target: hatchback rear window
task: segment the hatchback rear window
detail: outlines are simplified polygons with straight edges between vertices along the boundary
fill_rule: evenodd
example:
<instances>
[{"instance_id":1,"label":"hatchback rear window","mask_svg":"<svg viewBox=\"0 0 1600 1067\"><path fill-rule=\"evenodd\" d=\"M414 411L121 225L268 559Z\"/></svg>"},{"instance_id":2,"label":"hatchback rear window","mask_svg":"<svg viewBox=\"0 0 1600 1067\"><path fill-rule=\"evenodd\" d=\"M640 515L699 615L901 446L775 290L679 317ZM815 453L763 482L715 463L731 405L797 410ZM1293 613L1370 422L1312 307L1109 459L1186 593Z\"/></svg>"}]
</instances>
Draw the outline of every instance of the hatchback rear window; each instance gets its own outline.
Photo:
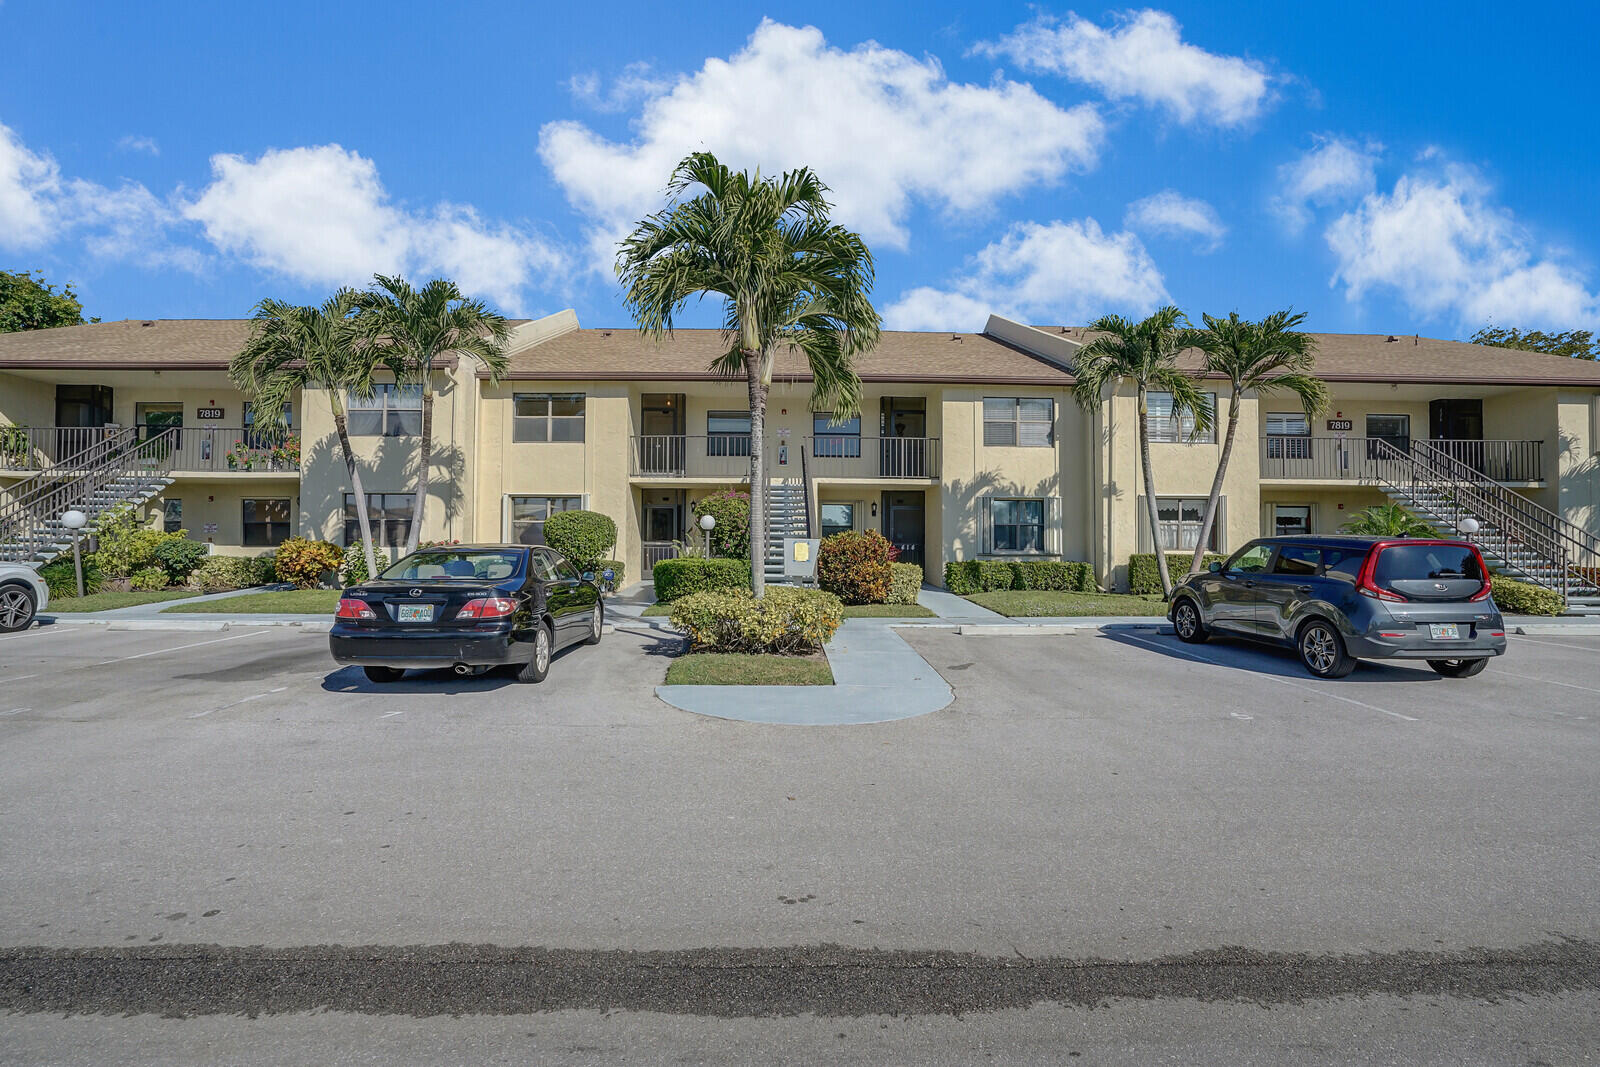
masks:
<instances>
[{"instance_id":1,"label":"hatchback rear window","mask_svg":"<svg viewBox=\"0 0 1600 1067\"><path fill-rule=\"evenodd\" d=\"M1402 544L1386 546L1380 553L1374 566L1373 581L1380 587L1390 587L1394 582L1461 579L1484 580L1476 552L1467 545Z\"/></svg>"}]
</instances>

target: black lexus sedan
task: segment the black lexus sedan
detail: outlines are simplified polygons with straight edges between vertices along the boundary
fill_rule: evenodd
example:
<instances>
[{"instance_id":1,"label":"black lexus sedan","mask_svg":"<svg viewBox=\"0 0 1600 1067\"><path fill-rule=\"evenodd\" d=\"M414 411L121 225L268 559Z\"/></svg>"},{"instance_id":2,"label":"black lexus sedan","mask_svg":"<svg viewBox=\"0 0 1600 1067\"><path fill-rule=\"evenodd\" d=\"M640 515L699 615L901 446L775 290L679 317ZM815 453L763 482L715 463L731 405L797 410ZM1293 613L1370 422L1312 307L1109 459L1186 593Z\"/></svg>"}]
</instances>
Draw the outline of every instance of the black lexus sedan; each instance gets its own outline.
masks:
<instances>
[{"instance_id":1,"label":"black lexus sedan","mask_svg":"<svg viewBox=\"0 0 1600 1067\"><path fill-rule=\"evenodd\" d=\"M330 651L339 664L363 666L367 677L377 683L397 681L406 669L453 668L459 675L479 674L496 667L512 669L519 681L540 682L547 676L554 653L568 644L600 642L604 608L592 575L582 574L557 552L542 546L506 545L453 545L419 550L395 563L372 580L344 589L330 634Z\"/></svg>"}]
</instances>

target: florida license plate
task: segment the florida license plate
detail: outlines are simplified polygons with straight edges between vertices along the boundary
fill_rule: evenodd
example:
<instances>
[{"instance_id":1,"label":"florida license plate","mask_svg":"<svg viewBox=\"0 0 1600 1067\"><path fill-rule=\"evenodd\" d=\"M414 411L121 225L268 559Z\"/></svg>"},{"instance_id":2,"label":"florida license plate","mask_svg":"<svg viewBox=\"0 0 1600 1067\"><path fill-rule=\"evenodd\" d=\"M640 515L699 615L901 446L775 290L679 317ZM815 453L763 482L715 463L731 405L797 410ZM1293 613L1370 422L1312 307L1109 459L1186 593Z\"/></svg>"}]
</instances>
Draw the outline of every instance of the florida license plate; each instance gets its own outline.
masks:
<instances>
[{"instance_id":1,"label":"florida license plate","mask_svg":"<svg viewBox=\"0 0 1600 1067\"><path fill-rule=\"evenodd\" d=\"M1450 623L1430 624L1430 630L1431 638L1435 640L1459 640L1461 636L1458 624Z\"/></svg>"},{"instance_id":2,"label":"florida license plate","mask_svg":"<svg viewBox=\"0 0 1600 1067\"><path fill-rule=\"evenodd\" d=\"M430 604L403 604L397 606L397 620L404 622L431 622L433 618L434 606Z\"/></svg>"}]
</instances>

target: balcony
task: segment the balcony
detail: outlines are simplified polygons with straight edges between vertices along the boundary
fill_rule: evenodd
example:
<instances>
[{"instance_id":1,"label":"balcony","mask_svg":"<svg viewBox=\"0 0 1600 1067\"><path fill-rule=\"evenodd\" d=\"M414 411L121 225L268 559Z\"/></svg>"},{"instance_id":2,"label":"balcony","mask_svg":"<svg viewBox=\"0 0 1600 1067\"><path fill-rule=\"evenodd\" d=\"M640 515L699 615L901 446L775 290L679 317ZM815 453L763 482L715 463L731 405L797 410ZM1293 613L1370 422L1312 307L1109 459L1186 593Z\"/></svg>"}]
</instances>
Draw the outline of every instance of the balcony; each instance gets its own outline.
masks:
<instances>
[{"instance_id":1,"label":"balcony","mask_svg":"<svg viewBox=\"0 0 1600 1067\"><path fill-rule=\"evenodd\" d=\"M807 472L812 478L916 480L936 480L940 474L939 438L916 437L866 438L854 435L802 437L798 441L807 454ZM638 478L670 478L743 480L749 477L750 436L746 434L716 434L708 435L644 435L631 437L631 476ZM765 448L769 472L777 469L778 450L793 439L769 438ZM792 453L785 469L798 477L800 470L800 456Z\"/></svg>"},{"instance_id":2,"label":"balcony","mask_svg":"<svg viewBox=\"0 0 1600 1067\"><path fill-rule=\"evenodd\" d=\"M1263 438L1260 477L1264 480L1373 482L1379 474L1379 464L1410 452L1410 438L1366 437L1327 438L1296 435L1269 435ZM1505 483L1542 482L1542 440L1428 440L1429 446L1460 462L1486 478Z\"/></svg>"},{"instance_id":3,"label":"balcony","mask_svg":"<svg viewBox=\"0 0 1600 1067\"><path fill-rule=\"evenodd\" d=\"M169 431L157 427L140 428L139 440L167 439L172 447L173 474L294 473L300 470L300 440L298 434L241 428L204 426L174 428ZM73 459L88 452L96 444L122 431L114 427L0 427L0 470L35 472Z\"/></svg>"}]
</instances>

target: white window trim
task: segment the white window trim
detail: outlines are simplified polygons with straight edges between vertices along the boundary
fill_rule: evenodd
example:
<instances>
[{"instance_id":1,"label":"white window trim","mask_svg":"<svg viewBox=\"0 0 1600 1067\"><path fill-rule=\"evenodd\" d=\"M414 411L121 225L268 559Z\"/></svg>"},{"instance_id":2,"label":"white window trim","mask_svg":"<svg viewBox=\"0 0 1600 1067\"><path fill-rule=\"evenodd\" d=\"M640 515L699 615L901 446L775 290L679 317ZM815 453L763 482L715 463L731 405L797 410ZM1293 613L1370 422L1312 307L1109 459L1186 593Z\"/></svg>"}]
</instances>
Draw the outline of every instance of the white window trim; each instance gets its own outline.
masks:
<instances>
[{"instance_id":1,"label":"white window trim","mask_svg":"<svg viewBox=\"0 0 1600 1067\"><path fill-rule=\"evenodd\" d=\"M979 401L979 442L985 448L1055 448L1055 425L1057 417L1057 406L1054 397L1018 396L984 396ZM1023 400L1044 402L1050 405L1046 442L1039 444L1024 443L1022 439L1023 421L1021 417L1022 404ZM1014 439L1008 444L988 444L986 428L990 422L1000 425L1011 425ZM1011 419L989 419L987 405L991 402L1005 402L1011 405Z\"/></svg>"},{"instance_id":2,"label":"white window trim","mask_svg":"<svg viewBox=\"0 0 1600 1067\"><path fill-rule=\"evenodd\" d=\"M1197 414L1191 410L1176 418L1169 416L1149 415L1150 440L1151 444L1214 445L1217 441L1217 393L1206 392L1201 395L1206 397L1212 416L1211 426L1199 436L1184 435L1183 428L1187 421L1193 428ZM1147 407L1150 397L1159 396L1172 397L1171 392L1164 390L1149 390L1146 394ZM1166 426L1176 423L1171 436L1167 436ZM1158 421L1163 426L1162 435L1157 435Z\"/></svg>"},{"instance_id":3,"label":"white window trim","mask_svg":"<svg viewBox=\"0 0 1600 1067\"><path fill-rule=\"evenodd\" d=\"M518 444L577 444L586 443L587 433L587 394L580 392L512 392L512 442ZM516 406L519 399L541 399L545 401L546 411L544 415L517 415ZM544 422L545 434L543 439L518 440L517 431L519 423L533 423ZM575 439L557 439L554 435L556 422L577 422L582 433ZM576 399L581 408L580 414L559 416L554 414L554 404L557 397L569 400Z\"/></svg>"}]
</instances>

